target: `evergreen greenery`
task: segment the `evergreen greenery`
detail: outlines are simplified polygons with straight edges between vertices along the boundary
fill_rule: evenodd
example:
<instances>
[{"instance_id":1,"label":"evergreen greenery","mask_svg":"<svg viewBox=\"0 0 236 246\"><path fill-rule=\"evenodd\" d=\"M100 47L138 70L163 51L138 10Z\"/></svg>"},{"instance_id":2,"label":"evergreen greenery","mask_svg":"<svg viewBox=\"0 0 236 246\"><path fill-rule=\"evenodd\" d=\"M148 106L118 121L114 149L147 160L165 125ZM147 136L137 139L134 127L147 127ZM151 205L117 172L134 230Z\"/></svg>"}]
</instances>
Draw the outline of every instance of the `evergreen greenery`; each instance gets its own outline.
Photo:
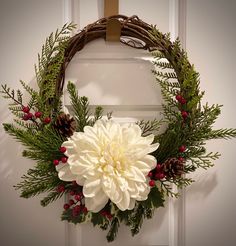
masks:
<instances>
[{"instance_id":1,"label":"evergreen greenery","mask_svg":"<svg viewBox=\"0 0 236 246\"><path fill-rule=\"evenodd\" d=\"M83 188L70 182L63 182L58 178L58 174L53 164L53 160L60 160L64 155L58 150L66 138L55 127L54 122L62 112L61 101L61 95L57 89L57 79L62 70L66 47L70 39L70 32L75 26L68 23L47 38L38 59L38 64L35 68L38 87L38 91L34 90L24 82L20 81L23 88L30 96L30 100L25 103L22 91L10 89L7 85L2 85L2 94L4 98L10 99L9 109L15 118L13 124L5 123L4 128L7 133L23 144L26 148L23 152L23 156L36 161L36 165L28 170L27 174L23 175L22 181L14 187L20 190L22 197L27 198L43 193L47 193L41 202L43 207L60 198L65 193L72 193L81 194ZM159 142L160 146L153 154L159 163L163 163L169 158L182 158L186 161L183 170L185 174L193 172L198 168L207 168L212 166L214 161L219 158L220 153L207 153L205 146L205 140L222 138L227 139L236 137L236 129L213 129L213 125L220 113L221 105L201 106L201 100L204 94L199 88L199 75L188 61L187 54L182 49L178 39L172 43L168 34L163 34L153 27L150 36L159 49L153 52L155 70L153 72L160 86L164 101L163 108L163 119L137 122L141 128L144 137L151 133L155 133L155 142ZM173 191L173 185L182 188L192 183L193 180L182 175L176 178L166 176L162 179L155 179L156 186L152 187L147 200L139 202L137 200L133 210L120 211L110 200L103 210L105 214L80 211L75 217L73 209L69 208L63 212L62 219L76 224L88 221L104 230L108 229L107 240L112 242L117 234L119 226L123 223L130 227L132 235L138 234L144 219L151 219L155 209L164 206L166 196L178 196L178 192ZM80 97L74 84L68 81L67 89L69 93L74 117L77 124L76 131L82 131L87 124L91 126L104 115L102 107L97 107L93 116L90 112L88 98ZM41 112L40 117L32 116L25 119L24 107L28 107L28 112ZM167 128L163 133L159 133L159 127L164 124ZM179 151L180 146L185 146L187 150ZM82 200L79 206L85 208ZM46 122L48 116L50 120Z\"/></svg>"}]
</instances>

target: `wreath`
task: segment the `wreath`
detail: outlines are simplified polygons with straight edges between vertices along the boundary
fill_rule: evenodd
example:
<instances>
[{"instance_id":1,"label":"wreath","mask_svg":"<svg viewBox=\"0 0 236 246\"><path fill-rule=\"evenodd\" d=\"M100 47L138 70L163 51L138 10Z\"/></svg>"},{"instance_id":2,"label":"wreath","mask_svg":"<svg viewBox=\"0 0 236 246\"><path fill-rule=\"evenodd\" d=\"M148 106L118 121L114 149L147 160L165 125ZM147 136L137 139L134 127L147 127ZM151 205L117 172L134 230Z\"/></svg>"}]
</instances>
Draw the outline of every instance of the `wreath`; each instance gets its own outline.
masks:
<instances>
[{"instance_id":1,"label":"wreath","mask_svg":"<svg viewBox=\"0 0 236 246\"><path fill-rule=\"evenodd\" d=\"M6 85L2 85L2 91L3 97L10 99L9 109L15 117L14 123L5 123L4 128L6 132L14 137L27 148L23 151L23 156L36 161L36 165L29 169L20 182L14 187L21 192L21 197L28 198L47 192L46 196L41 201L41 206L46 206L66 194L67 199L61 219L75 224L89 221L104 230L108 229L107 240L112 242L117 234L121 222L130 227L132 235L139 233L143 220L152 218L155 209L163 206L167 196L176 197L180 194L174 191L172 187L182 188L194 182L188 174L199 168L209 168L220 155L219 153L206 153L205 140L221 138L227 139L236 136L236 129L213 129L213 125L220 113L221 106L217 104L201 106L201 100L204 93L199 90L199 75L189 62L186 53L181 47L179 39L171 43L170 35L161 33L156 26L150 25L142 21L136 16L130 18L120 15L101 19L89 25L71 37L71 33L76 27L71 23L65 25L47 38L38 59L38 66L36 66L36 75L38 90L33 89L23 81L19 81L30 98L27 102L23 100L23 93L19 90L12 90ZM90 111L88 98L79 95L75 86L72 82L67 82L67 89L69 93L73 110L73 116L63 109L61 98L65 81L65 71L73 56L88 43L99 38L105 38L107 22L111 19L117 19L121 25L121 37L120 42L131 47L147 50L152 53L154 68L153 73L161 88L161 92L164 100L162 120L141 121L129 124L121 124L112 120L112 115L103 116L103 108L97 107L93 115ZM160 125L165 125L165 131L159 132Z\"/></svg>"}]
</instances>

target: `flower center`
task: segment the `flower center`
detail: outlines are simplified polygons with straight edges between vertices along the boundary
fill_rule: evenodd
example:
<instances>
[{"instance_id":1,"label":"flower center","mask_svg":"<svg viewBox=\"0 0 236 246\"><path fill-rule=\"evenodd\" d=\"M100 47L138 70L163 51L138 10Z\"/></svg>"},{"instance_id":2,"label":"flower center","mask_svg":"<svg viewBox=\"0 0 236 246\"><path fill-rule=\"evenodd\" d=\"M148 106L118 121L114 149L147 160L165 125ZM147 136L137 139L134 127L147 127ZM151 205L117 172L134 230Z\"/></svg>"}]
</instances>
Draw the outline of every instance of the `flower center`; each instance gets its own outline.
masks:
<instances>
[{"instance_id":1,"label":"flower center","mask_svg":"<svg viewBox=\"0 0 236 246\"><path fill-rule=\"evenodd\" d=\"M100 159L99 162L99 166L101 167L103 172L110 175L119 175L124 171L127 164L126 165L127 162L125 161L124 150L121 145L120 145L116 142L112 142L107 144L102 148Z\"/></svg>"}]
</instances>

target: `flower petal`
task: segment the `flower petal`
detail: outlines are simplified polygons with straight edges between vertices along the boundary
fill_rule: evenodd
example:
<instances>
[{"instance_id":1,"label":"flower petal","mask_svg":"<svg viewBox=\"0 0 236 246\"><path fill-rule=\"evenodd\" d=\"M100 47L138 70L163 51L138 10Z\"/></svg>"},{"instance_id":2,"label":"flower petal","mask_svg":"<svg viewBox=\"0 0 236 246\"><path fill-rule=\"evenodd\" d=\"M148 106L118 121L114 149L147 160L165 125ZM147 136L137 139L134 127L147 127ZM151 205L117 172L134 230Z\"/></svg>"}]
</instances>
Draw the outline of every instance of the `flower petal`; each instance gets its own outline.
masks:
<instances>
[{"instance_id":1,"label":"flower petal","mask_svg":"<svg viewBox=\"0 0 236 246\"><path fill-rule=\"evenodd\" d=\"M122 193L122 199L120 199L120 201L116 203L117 207L121 210L124 211L128 209L130 204L130 195L128 191L127 190L123 192Z\"/></svg>"},{"instance_id":2,"label":"flower petal","mask_svg":"<svg viewBox=\"0 0 236 246\"><path fill-rule=\"evenodd\" d=\"M64 181L72 181L76 179L76 175L75 175L71 172L70 167L68 164L60 163L60 164L56 166L56 170L58 171L58 175L59 179L63 180Z\"/></svg>"},{"instance_id":3,"label":"flower petal","mask_svg":"<svg viewBox=\"0 0 236 246\"><path fill-rule=\"evenodd\" d=\"M104 208L108 201L109 200L105 193L104 193L101 188L96 194L95 196L91 198L89 197L85 197L85 205L89 211L91 211L95 213L100 211L100 210Z\"/></svg>"},{"instance_id":4,"label":"flower petal","mask_svg":"<svg viewBox=\"0 0 236 246\"><path fill-rule=\"evenodd\" d=\"M100 177L94 177L96 178L87 179L84 184L83 189L83 193L85 197L91 197L89 198L95 197L97 193L101 190L101 181Z\"/></svg>"},{"instance_id":5,"label":"flower petal","mask_svg":"<svg viewBox=\"0 0 236 246\"><path fill-rule=\"evenodd\" d=\"M135 199L130 198L130 203L128 209L129 210L130 210L134 209L135 205Z\"/></svg>"},{"instance_id":6,"label":"flower petal","mask_svg":"<svg viewBox=\"0 0 236 246\"><path fill-rule=\"evenodd\" d=\"M117 185L115 180L111 177L107 176L104 176L102 181L102 185L104 193L110 198L110 200L116 204L122 199L122 193L120 189Z\"/></svg>"}]
</instances>

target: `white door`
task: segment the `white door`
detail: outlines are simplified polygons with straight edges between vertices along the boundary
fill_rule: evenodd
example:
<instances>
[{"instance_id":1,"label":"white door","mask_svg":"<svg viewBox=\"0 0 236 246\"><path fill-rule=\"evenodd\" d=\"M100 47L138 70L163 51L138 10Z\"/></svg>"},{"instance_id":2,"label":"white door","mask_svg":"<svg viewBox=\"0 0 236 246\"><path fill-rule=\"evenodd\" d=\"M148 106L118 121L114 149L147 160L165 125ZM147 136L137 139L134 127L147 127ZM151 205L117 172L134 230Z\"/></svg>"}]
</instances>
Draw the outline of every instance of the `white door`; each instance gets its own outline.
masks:
<instances>
[{"instance_id":1,"label":"white door","mask_svg":"<svg viewBox=\"0 0 236 246\"><path fill-rule=\"evenodd\" d=\"M120 13L128 16L137 15L143 20L151 24L156 24L162 32L170 31L173 38L179 35L189 54L190 61L195 64L201 75L201 88L206 91L205 102L224 104L222 115L215 125L219 127L236 127L236 118L233 110L235 105L234 98L235 85L234 81L235 55L234 45L236 37L236 32L234 26L236 19L234 13L236 9L236 2L220 0L213 1L175 0L120 0ZM236 196L234 190L236 183L234 176L236 170L233 153L236 145L235 141L215 141L208 144L210 150L222 152L222 157L211 170L197 172L194 176L197 182L187 189L178 201L171 200L167 203L165 208L158 209L153 219L144 223L140 234L133 238L125 226L121 227L116 241L107 245L174 246L203 246L223 245L232 246L236 244L235 230L236 226ZM116 43L106 44L102 39L89 44L78 54L73 59L66 73L66 78L77 83L80 95L88 96L92 105L103 104L108 111L112 110L115 118L124 121L132 121L138 118L146 119L159 116L161 100L160 91L150 71L152 67L147 58L146 52L124 47ZM106 245L105 232L88 224L77 226L69 225L59 220L60 215L64 201L60 200L46 208L40 207L38 198L27 200L18 198L17 194L11 187L18 182L21 176L33 163L21 157L22 147L1 130L1 140L0 191L1 195L0 224L0 242L2 246L29 245L41 246L50 245L75 246ZM103 16L103 0L42 0L38 1L20 0L0 0L0 28L1 32L0 59L0 82L5 82L14 87L18 87L17 80L22 79L34 85L34 75L33 66L45 37L52 31L66 22L75 21L82 28ZM10 117L6 107L6 102L1 99L1 122L9 121ZM69 103L65 94L65 104Z\"/></svg>"}]
</instances>

